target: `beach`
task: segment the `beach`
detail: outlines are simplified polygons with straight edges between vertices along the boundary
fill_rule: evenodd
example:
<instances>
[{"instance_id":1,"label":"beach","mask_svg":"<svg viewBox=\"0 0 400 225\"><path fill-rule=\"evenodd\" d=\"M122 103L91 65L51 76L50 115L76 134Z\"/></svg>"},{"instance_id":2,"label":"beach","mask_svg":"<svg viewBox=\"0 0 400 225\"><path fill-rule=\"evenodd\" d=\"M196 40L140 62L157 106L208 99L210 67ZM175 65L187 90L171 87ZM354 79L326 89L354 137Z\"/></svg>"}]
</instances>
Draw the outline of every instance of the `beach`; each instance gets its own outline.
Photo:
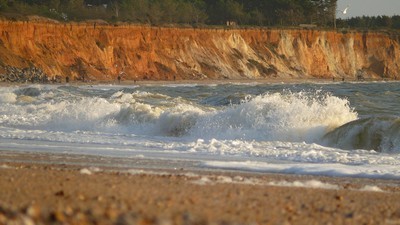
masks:
<instances>
[{"instance_id":1,"label":"beach","mask_svg":"<svg viewBox=\"0 0 400 225\"><path fill-rule=\"evenodd\" d=\"M398 99L396 82L347 83L324 81L289 82L277 80L273 82L251 82L239 81L210 83L206 82L123 82L119 85L106 83L59 85L41 85L1 86L0 169L0 224L242 224L400 224L400 175L398 171L399 157L397 153L397 118L375 117L382 114L397 115L398 103L392 99ZM386 134L379 142L369 142L378 134ZM335 132L327 132L319 127L333 127ZM369 131L359 133L360 127ZM364 102L376 102L370 106ZM380 94L385 89L385 95Z\"/></svg>"},{"instance_id":2,"label":"beach","mask_svg":"<svg viewBox=\"0 0 400 225\"><path fill-rule=\"evenodd\" d=\"M178 168L154 169L132 162L132 166L114 164L102 156L84 163L79 155L65 157L50 154L20 153L0 152L0 224L400 224L400 189L398 180L382 180L259 173L252 173L224 170L210 170ZM154 162L162 167L163 161Z\"/></svg>"},{"instance_id":3,"label":"beach","mask_svg":"<svg viewBox=\"0 0 400 225\"><path fill-rule=\"evenodd\" d=\"M118 23L119 5L113 3L117 19L113 25L93 20L75 24L72 13L68 22L56 23L36 18L28 21L0 20L0 187L0 225L66 224L158 224L163 225L218 224L400 224L400 90L397 80L399 76L400 48L398 35L395 31L336 29L291 27L274 27L154 26L126 23ZM108 6L86 4L85 10L96 9ZM50 14L58 14L53 8Z\"/></svg>"}]
</instances>

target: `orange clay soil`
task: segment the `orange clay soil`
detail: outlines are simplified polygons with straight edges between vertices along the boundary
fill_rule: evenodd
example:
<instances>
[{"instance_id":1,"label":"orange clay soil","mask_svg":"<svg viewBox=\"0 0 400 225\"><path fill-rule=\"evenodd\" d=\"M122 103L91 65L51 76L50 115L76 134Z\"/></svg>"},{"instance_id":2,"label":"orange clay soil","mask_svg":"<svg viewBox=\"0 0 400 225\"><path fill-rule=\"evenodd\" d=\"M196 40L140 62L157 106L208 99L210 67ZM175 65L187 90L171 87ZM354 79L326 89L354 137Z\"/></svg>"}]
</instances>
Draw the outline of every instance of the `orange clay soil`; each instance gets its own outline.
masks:
<instances>
[{"instance_id":1,"label":"orange clay soil","mask_svg":"<svg viewBox=\"0 0 400 225\"><path fill-rule=\"evenodd\" d=\"M400 52L399 35L384 32L333 31L293 29L211 29L175 28L123 25L115 26L92 23L63 23L15 21L0 21L0 64L19 68L34 67L39 68L50 77L59 76L63 78L70 77L72 81L78 79L105 81L117 80L118 75L127 80L163 80L240 79L311 78L340 79L344 76L346 80L356 78L360 69L365 78L396 78L400 76ZM0 74L4 73L5 68L0 68Z\"/></svg>"}]
</instances>

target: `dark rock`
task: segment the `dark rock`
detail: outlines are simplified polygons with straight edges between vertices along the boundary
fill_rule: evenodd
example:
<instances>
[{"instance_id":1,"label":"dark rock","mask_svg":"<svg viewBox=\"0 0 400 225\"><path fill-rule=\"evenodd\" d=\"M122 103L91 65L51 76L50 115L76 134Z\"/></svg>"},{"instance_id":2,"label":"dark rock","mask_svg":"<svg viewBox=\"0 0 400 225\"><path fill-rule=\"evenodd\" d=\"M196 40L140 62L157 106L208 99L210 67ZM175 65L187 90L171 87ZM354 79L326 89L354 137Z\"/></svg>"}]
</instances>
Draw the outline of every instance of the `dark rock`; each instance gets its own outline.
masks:
<instances>
[{"instance_id":1,"label":"dark rock","mask_svg":"<svg viewBox=\"0 0 400 225\"><path fill-rule=\"evenodd\" d=\"M49 76L45 73L39 68L33 67L24 68L20 68L9 66L7 66L3 69L6 71L5 74L0 74L0 82L12 82L23 83L27 82L38 83L47 83L51 80L49 80ZM52 81L55 82L61 82L61 76L58 75L53 77Z\"/></svg>"}]
</instances>

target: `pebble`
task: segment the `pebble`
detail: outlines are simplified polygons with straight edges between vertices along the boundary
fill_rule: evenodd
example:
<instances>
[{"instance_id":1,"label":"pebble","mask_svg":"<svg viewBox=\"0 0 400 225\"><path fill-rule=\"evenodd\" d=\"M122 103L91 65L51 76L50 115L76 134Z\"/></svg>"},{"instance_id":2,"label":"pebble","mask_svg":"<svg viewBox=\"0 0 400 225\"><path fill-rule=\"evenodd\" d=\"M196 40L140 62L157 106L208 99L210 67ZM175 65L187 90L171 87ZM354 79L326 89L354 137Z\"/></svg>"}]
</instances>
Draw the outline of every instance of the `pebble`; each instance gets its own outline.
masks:
<instances>
[{"instance_id":1,"label":"pebble","mask_svg":"<svg viewBox=\"0 0 400 225\"><path fill-rule=\"evenodd\" d=\"M54 221L61 222L65 222L66 219L64 213L62 211L56 210L58 211L53 212L51 216L51 217Z\"/></svg>"},{"instance_id":2,"label":"pebble","mask_svg":"<svg viewBox=\"0 0 400 225\"><path fill-rule=\"evenodd\" d=\"M3 69L7 72L4 74L0 74L0 82L9 82L24 83L28 82L37 83L43 83L54 82L61 83L61 76L59 75L53 76L52 80L51 78L50 80L50 76L45 73L39 68L34 67L20 68L9 66L7 66Z\"/></svg>"},{"instance_id":3,"label":"pebble","mask_svg":"<svg viewBox=\"0 0 400 225\"><path fill-rule=\"evenodd\" d=\"M32 206L27 207L26 212L26 214L30 217L34 219L36 219L40 218L41 214L41 210L40 207L39 207L35 205L30 205Z\"/></svg>"},{"instance_id":4,"label":"pebble","mask_svg":"<svg viewBox=\"0 0 400 225\"><path fill-rule=\"evenodd\" d=\"M80 194L79 193L78 198L79 200L84 201L86 199L84 195Z\"/></svg>"},{"instance_id":5,"label":"pebble","mask_svg":"<svg viewBox=\"0 0 400 225\"><path fill-rule=\"evenodd\" d=\"M26 225L35 225L34 221L30 218L25 216L21 216L21 224Z\"/></svg>"},{"instance_id":6,"label":"pebble","mask_svg":"<svg viewBox=\"0 0 400 225\"><path fill-rule=\"evenodd\" d=\"M97 197L96 200L100 202L104 200L103 195L102 197L101 195Z\"/></svg>"},{"instance_id":7,"label":"pebble","mask_svg":"<svg viewBox=\"0 0 400 225\"><path fill-rule=\"evenodd\" d=\"M64 210L64 214L68 216L72 216L74 212L72 208L68 206L66 206Z\"/></svg>"},{"instance_id":8,"label":"pebble","mask_svg":"<svg viewBox=\"0 0 400 225\"><path fill-rule=\"evenodd\" d=\"M61 191L57 191L55 194L55 196L58 196L63 197L65 194L63 190L59 190Z\"/></svg>"},{"instance_id":9,"label":"pebble","mask_svg":"<svg viewBox=\"0 0 400 225\"><path fill-rule=\"evenodd\" d=\"M341 201L343 200L343 196L339 195L336 195L335 198L336 200Z\"/></svg>"},{"instance_id":10,"label":"pebble","mask_svg":"<svg viewBox=\"0 0 400 225\"><path fill-rule=\"evenodd\" d=\"M117 218L119 214L118 210L117 210L113 208L108 208L107 210L106 208L104 215L105 213L105 217L109 219L114 220Z\"/></svg>"}]
</instances>

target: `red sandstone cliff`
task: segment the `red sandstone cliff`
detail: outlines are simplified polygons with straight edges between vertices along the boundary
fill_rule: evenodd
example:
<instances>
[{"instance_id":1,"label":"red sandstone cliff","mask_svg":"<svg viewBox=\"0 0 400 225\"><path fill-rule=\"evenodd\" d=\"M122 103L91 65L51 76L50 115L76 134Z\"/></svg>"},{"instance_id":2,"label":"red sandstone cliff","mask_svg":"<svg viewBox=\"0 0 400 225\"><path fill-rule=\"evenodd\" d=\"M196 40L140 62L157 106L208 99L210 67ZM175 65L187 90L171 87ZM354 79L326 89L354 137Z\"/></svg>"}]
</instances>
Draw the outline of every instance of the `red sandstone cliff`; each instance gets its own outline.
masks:
<instances>
[{"instance_id":1,"label":"red sandstone cliff","mask_svg":"<svg viewBox=\"0 0 400 225\"><path fill-rule=\"evenodd\" d=\"M0 66L8 65L20 68L34 66L43 70L50 76L56 75L78 77L83 74L91 80L107 80L116 79L118 73L124 72L127 79L172 80L174 76L178 79L220 79L224 78L239 79L255 79L273 77L284 77L305 78L318 77L331 78L332 76L354 78L358 70L363 70L366 76L375 78L386 77L400 77L400 53L399 38L382 33L367 33L351 32L345 33L329 31L301 30L251 29L231 30L217 29L161 28L138 26L109 26L90 24L68 24L21 22L4 22L0 23Z\"/></svg>"}]
</instances>

